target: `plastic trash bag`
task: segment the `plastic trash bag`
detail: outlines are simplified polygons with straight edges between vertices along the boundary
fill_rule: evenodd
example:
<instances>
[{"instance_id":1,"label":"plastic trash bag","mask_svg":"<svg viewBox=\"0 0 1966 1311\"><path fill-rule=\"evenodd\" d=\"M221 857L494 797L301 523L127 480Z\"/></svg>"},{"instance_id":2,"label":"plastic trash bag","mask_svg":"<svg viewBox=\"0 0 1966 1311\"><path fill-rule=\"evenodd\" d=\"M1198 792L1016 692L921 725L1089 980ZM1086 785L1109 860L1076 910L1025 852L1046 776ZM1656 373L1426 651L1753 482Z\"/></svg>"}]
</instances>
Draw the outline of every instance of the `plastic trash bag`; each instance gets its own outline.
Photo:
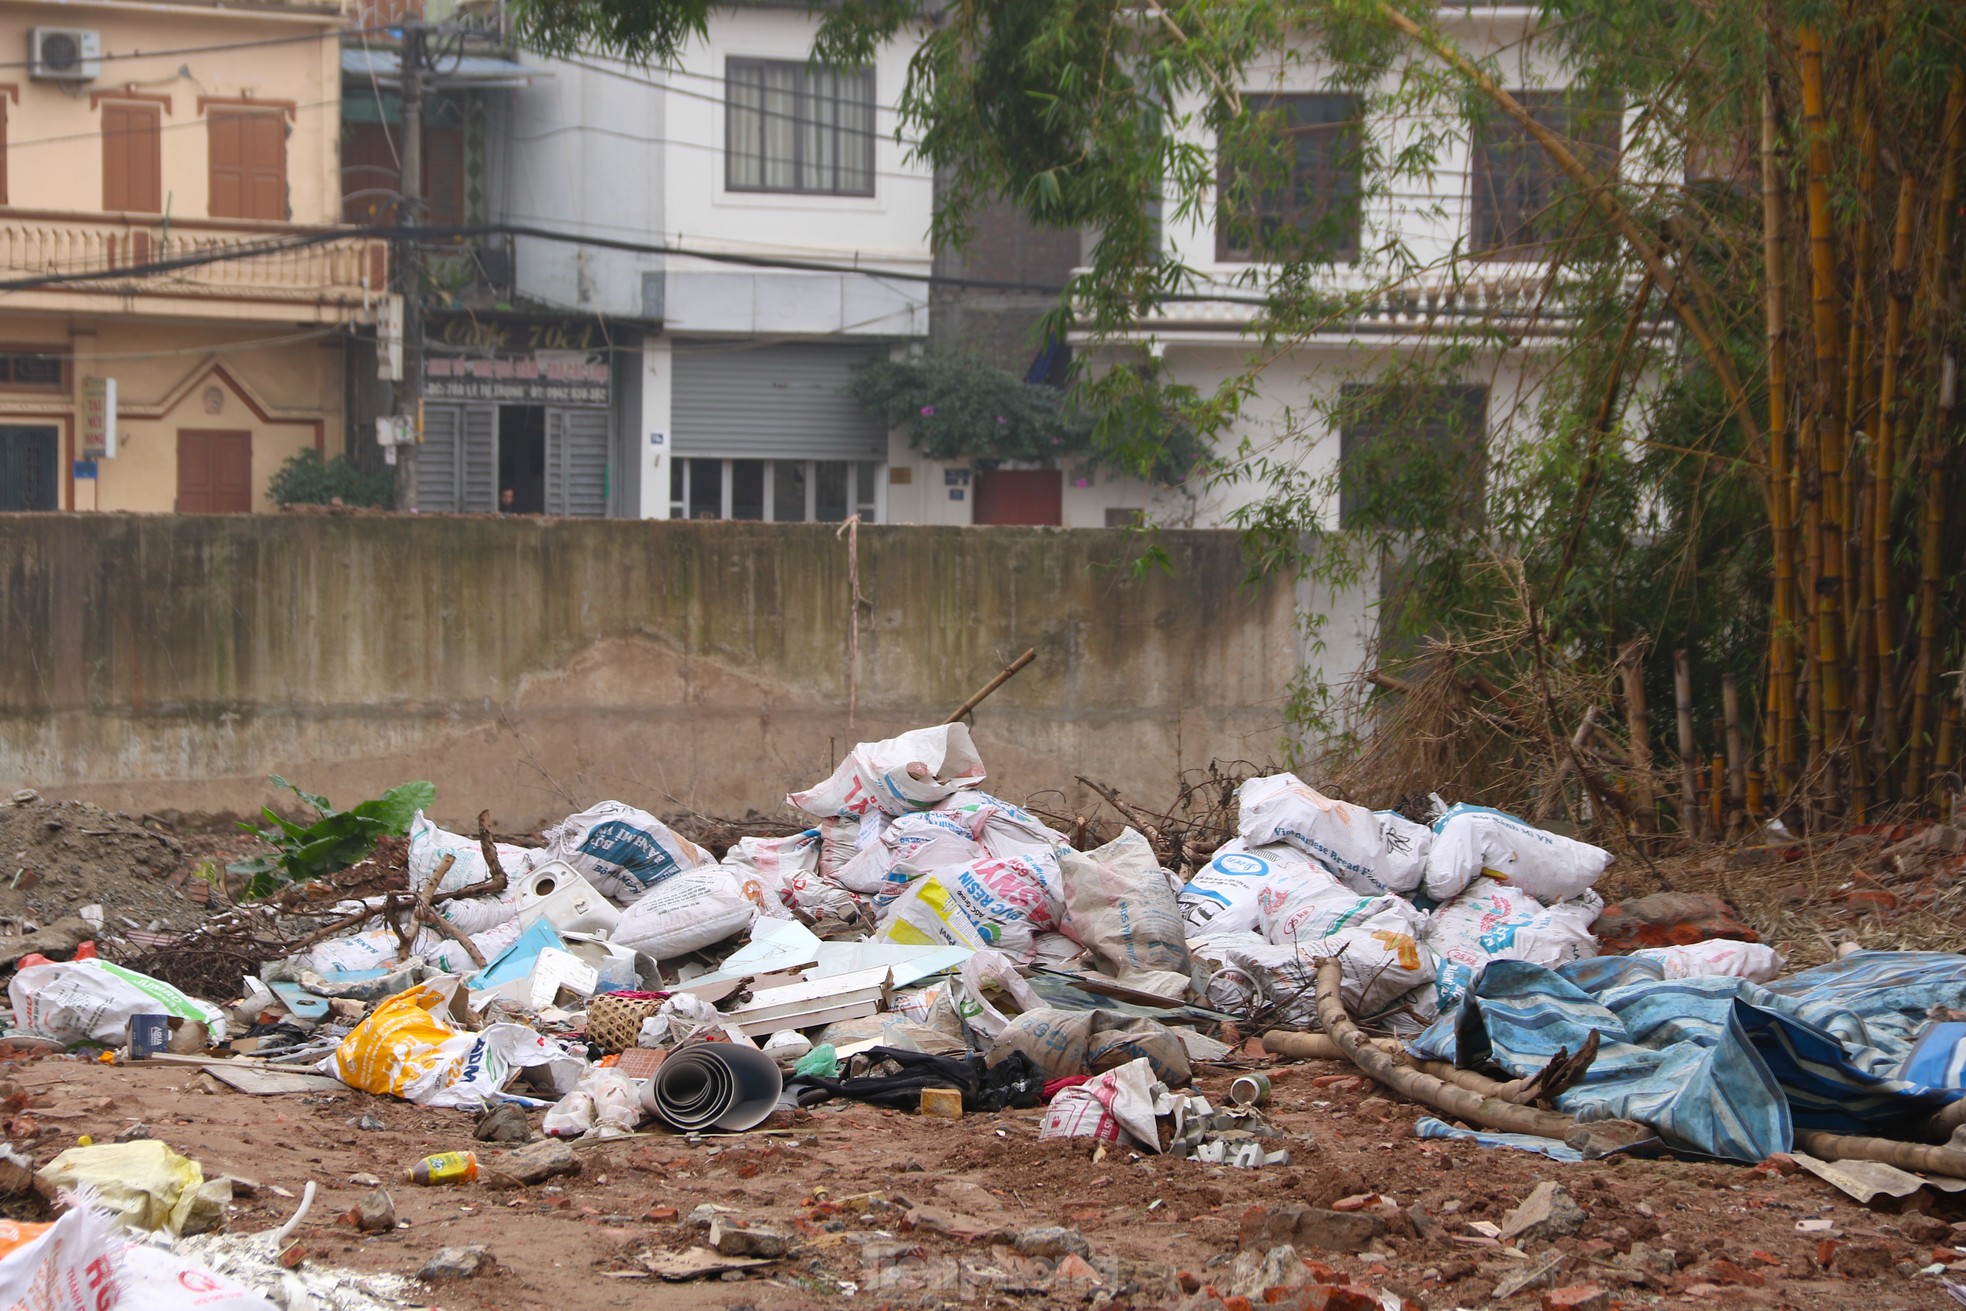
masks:
<instances>
[{"instance_id":1,"label":"plastic trash bag","mask_svg":"<svg viewBox=\"0 0 1966 1311\"><path fill-rule=\"evenodd\" d=\"M1433 830L1427 825L1410 820L1394 810L1374 811L1379 827L1385 854L1375 870L1375 880L1389 891L1409 893L1419 888L1424 880L1427 857L1433 838Z\"/></svg>"},{"instance_id":2,"label":"plastic trash bag","mask_svg":"<svg viewBox=\"0 0 1966 1311\"><path fill-rule=\"evenodd\" d=\"M758 917L759 908L732 870L713 863L678 874L651 888L625 910L610 937L611 942L645 953L658 961L669 959L712 945L749 928Z\"/></svg>"},{"instance_id":3,"label":"plastic trash bag","mask_svg":"<svg viewBox=\"0 0 1966 1311\"><path fill-rule=\"evenodd\" d=\"M1758 983L1767 983L1778 977L1786 965L1786 958L1769 945L1725 939L1713 939L1694 943L1636 950L1628 954L1632 957L1652 960L1661 964L1666 980L1706 976L1726 976L1743 978Z\"/></svg>"},{"instance_id":4,"label":"plastic trash bag","mask_svg":"<svg viewBox=\"0 0 1966 1311\"><path fill-rule=\"evenodd\" d=\"M845 889L862 895L892 899L911 879L985 858L988 854L975 837L965 816L925 810L902 816L880 827L877 837L840 868L835 880Z\"/></svg>"},{"instance_id":5,"label":"plastic trash bag","mask_svg":"<svg viewBox=\"0 0 1966 1311\"><path fill-rule=\"evenodd\" d=\"M162 1230L180 1235L204 1179L200 1165L155 1139L68 1148L54 1158L42 1173L52 1185L71 1191L88 1193L91 1204L127 1228L144 1231Z\"/></svg>"},{"instance_id":6,"label":"plastic trash bag","mask_svg":"<svg viewBox=\"0 0 1966 1311\"><path fill-rule=\"evenodd\" d=\"M1547 906L1582 896L1601 876L1613 857L1604 849L1537 828L1510 814L1489 808L1457 804L1434 822L1424 882L1427 895L1442 903L1462 892L1481 873L1511 884Z\"/></svg>"},{"instance_id":7,"label":"plastic trash bag","mask_svg":"<svg viewBox=\"0 0 1966 1311\"><path fill-rule=\"evenodd\" d=\"M534 868L548 860L559 859L576 869L604 894L624 906L642 897L647 891L684 872L714 863L714 858L702 848L673 832L652 814L618 801L605 801L568 818L545 832L546 846L533 861Z\"/></svg>"},{"instance_id":8,"label":"plastic trash bag","mask_svg":"<svg viewBox=\"0 0 1966 1311\"><path fill-rule=\"evenodd\" d=\"M50 1223L23 1223L0 1219L0 1305L11 1311L105 1311L116 1306L142 1305L125 1301L120 1254L125 1242L113 1217L99 1210L79 1205Z\"/></svg>"},{"instance_id":9,"label":"plastic trash bag","mask_svg":"<svg viewBox=\"0 0 1966 1311\"><path fill-rule=\"evenodd\" d=\"M1295 847L1281 843L1253 848L1239 838L1223 845L1176 895L1189 938L1253 931L1258 925L1260 896L1265 885L1273 880L1292 885L1299 883L1336 886L1323 867Z\"/></svg>"},{"instance_id":10,"label":"plastic trash bag","mask_svg":"<svg viewBox=\"0 0 1966 1311\"><path fill-rule=\"evenodd\" d=\"M637 1041L638 1046L646 1048L672 1048L690 1040L723 1034L725 1027L724 1017L712 1004L691 993L677 993L665 999L655 1014L642 1022Z\"/></svg>"},{"instance_id":11,"label":"plastic trash bag","mask_svg":"<svg viewBox=\"0 0 1966 1311\"><path fill-rule=\"evenodd\" d=\"M1160 1145L1155 1103L1167 1091L1148 1059L1142 1056L1094 1077L1083 1084L1061 1090L1053 1100L1039 1128L1039 1141L1051 1138L1089 1137L1112 1142L1123 1132L1147 1152L1159 1153Z\"/></svg>"},{"instance_id":12,"label":"plastic trash bag","mask_svg":"<svg viewBox=\"0 0 1966 1311\"><path fill-rule=\"evenodd\" d=\"M1435 979L1440 1009L1455 1005L1490 960L1516 959L1550 967L1597 954L1596 940L1588 930L1604 903L1593 894L1548 909L1522 888L1484 876L1434 911L1424 939L1436 958Z\"/></svg>"},{"instance_id":13,"label":"plastic trash bag","mask_svg":"<svg viewBox=\"0 0 1966 1311\"><path fill-rule=\"evenodd\" d=\"M598 1139L628 1136L634 1133L643 1116L635 1081L612 1069L595 1067L583 1074L574 1088L544 1114L541 1131L551 1137Z\"/></svg>"},{"instance_id":14,"label":"plastic trash bag","mask_svg":"<svg viewBox=\"0 0 1966 1311\"><path fill-rule=\"evenodd\" d=\"M1086 854L1069 849L1061 854L1060 865L1067 908L1065 931L1085 945L1102 968L1124 981L1129 973L1141 971L1187 972L1189 963L1182 912L1168 878L1147 840L1129 827L1112 841Z\"/></svg>"},{"instance_id":15,"label":"plastic trash bag","mask_svg":"<svg viewBox=\"0 0 1966 1311\"><path fill-rule=\"evenodd\" d=\"M1001 920L979 919L971 910L989 899L977 896L978 888L959 890L955 880L937 873L910 882L882 914L875 939L909 945L957 946L977 951L989 948L1002 949L1020 961L1028 961L1035 954L1034 935L1026 919L1010 914Z\"/></svg>"},{"instance_id":16,"label":"plastic trash bag","mask_svg":"<svg viewBox=\"0 0 1966 1311\"><path fill-rule=\"evenodd\" d=\"M364 1092L394 1095L421 1105L479 1110L495 1098L518 1069L547 1066L557 1078L575 1075L586 1063L556 1042L521 1024L498 1023L475 1033L457 1028L446 1013L462 980L447 976L418 985L383 1001L317 1068Z\"/></svg>"},{"instance_id":17,"label":"plastic trash bag","mask_svg":"<svg viewBox=\"0 0 1966 1311\"><path fill-rule=\"evenodd\" d=\"M875 809L893 816L927 808L983 779L987 774L965 724L958 723L913 730L888 740L857 744L827 780L811 788L787 795L788 804L819 819L863 815Z\"/></svg>"},{"instance_id":18,"label":"plastic trash bag","mask_svg":"<svg viewBox=\"0 0 1966 1311\"><path fill-rule=\"evenodd\" d=\"M1156 1021L1105 1010L1076 1011L1042 1008L1019 1014L993 1042L988 1056L992 1066L1018 1053L1030 1060L1047 1079L1100 1073L1137 1058L1149 1059L1157 1079L1172 1086L1187 1085L1193 1072L1185 1046L1170 1029Z\"/></svg>"},{"instance_id":19,"label":"plastic trash bag","mask_svg":"<svg viewBox=\"0 0 1966 1311\"><path fill-rule=\"evenodd\" d=\"M1386 855L1378 817L1366 808L1324 796L1291 773L1248 779L1239 790L1239 836L1253 848L1285 842L1317 859L1339 880L1361 892L1385 892L1389 888L1376 874Z\"/></svg>"},{"instance_id":20,"label":"plastic trash bag","mask_svg":"<svg viewBox=\"0 0 1966 1311\"><path fill-rule=\"evenodd\" d=\"M92 959L30 966L17 970L8 987L17 1028L67 1044L91 1041L114 1047L126 1045L128 1020L138 1014L163 1014L206 1025L213 1043L225 1040L227 1024L221 1011L189 997L164 982L107 961Z\"/></svg>"}]
</instances>

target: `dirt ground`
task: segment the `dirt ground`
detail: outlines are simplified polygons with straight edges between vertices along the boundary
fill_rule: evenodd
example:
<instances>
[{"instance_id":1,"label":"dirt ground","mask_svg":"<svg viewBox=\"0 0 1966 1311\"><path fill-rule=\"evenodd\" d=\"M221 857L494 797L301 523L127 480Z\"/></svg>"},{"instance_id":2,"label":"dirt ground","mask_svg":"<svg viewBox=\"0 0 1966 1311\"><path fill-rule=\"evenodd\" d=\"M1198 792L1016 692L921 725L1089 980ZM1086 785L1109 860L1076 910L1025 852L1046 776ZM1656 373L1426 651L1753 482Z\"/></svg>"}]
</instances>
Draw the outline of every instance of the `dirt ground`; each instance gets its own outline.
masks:
<instances>
[{"instance_id":1,"label":"dirt ground","mask_svg":"<svg viewBox=\"0 0 1966 1311\"><path fill-rule=\"evenodd\" d=\"M778 1131L691 1140L661 1133L580 1148L581 1174L525 1189L399 1183L404 1168L428 1152L474 1148L471 1117L356 1093L262 1097L211 1091L192 1067L54 1058L0 1066L30 1093L37 1165L87 1133L104 1142L136 1121L213 1174L241 1176L262 1186L236 1203L230 1226L248 1232L278 1225L310 1178L322 1191L298 1238L316 1261L411 1275L440 1247L487 1244L499 1268L473 1279L429 1286L429 1302L450 1311L596 1311L611 1307L740 1308L1014 1306L1037 1308L1181 1305L1180 1272L1229 1294L1241 1234L1269 1208L1293 1202L1324 1206L1376 1192L1390 1203L1388 1233L1369 1254L1299 1245L1299 1255L1332 1267L1335 1279L1398 1294L1414 1307L1536 1306L1551 1284L1598 1283L1627 1308L1707 1302L1728 1307L1863 1307L1868 1311L1955 1305L1924 1265L1961 1259L1948 1205L1921 1195L1905 1210L1863 1208L1811 1175L1775 1169L1628 1159L1566 1166L1529 1154L1413 1137L1417 1108L1392 1102L1333 1062L1268 1063L1276 1091L1268 1113L1292 1164L1246 1171L1114 1150L1095 1163L1089 1144L1037 1142L1038 1110L939 1121L842 1102L819 1107ZM744 1225L782 1225L798 1240L789 1257L734 1278L670 1284L646 1276L642 1256L689 1247L688 1215L707 1202ZM1501 1222L1541 1179L1558 1181L1587 1215L1579 1231L1510 1255L1467 1222ZM1074 1229L1089 1246L1091 1268L1017 1255L1004 1238L1043 1225ZM338 1217L369 1189L364 1173L385 1181L405 1227L365 1238ZM1634 1246L1673 1251L1647 1288L1620 1273ZM1558 1255L1548 1278L1502 1303L1492 1300L1497 1281ZM1233 1069L1204 1067L1199 1086L1221 1105Z\"/></svg>"}]
</instances>

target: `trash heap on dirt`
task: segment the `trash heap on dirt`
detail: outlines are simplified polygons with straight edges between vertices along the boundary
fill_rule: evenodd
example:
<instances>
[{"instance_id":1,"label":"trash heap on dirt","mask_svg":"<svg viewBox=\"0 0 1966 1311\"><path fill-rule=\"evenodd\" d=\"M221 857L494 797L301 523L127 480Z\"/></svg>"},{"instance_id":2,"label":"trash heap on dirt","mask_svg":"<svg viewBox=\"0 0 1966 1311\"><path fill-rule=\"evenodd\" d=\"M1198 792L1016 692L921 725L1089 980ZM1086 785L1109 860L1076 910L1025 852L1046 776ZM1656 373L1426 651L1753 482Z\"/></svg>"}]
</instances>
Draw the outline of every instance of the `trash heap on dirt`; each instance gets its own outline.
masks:
<instances>
[{"instance_id":1,"label":"trash heap on dirt","mask_svg":"<svg viewBox=\"0 0 1966 1311\"><path fill-rule=\"evenodd\" d=\"M1685 1154L1756 1163L1781 1153L1966 1177L1966 1148L1953 1145L1966 1047L1966 955L1863 951L1783 979L1784 959L1716 910L1717 937L1599 954L1600 882L1611 854L1496 810L1435 800L1428 821L1331 799L1287 772L1241 784L1236 834L1187 880L1173 875L1136 829L1085 851L1025 809L980 790L987 773L964 725L953 723L855 747L831 777L786 799L811 825L790 835L739 837L720 858L634 805L603 801L546 830L537 848L447 832L418 812L408 834L402 885L378 890L352 870L343 901L313 907L331 926L242 976L240 996L201 999L111 960L23 958L10 984L16 1051L94 1045L130 1058L223 1049L261 1063L271 1077L312 1078L479 1117L480 1139L527 1144L504 1154L446 1153L420 1164L418 1183L494 1177L533 1182L577 1169L568 1145L656 1131L746 1133L781 1113L840 1099L938 1117L1028 1107L1043 1139L1084 1139L1128 1151L1257 1169L1289 1166L1294 1144L1264 1120L1268 1083L1245 1076L1218 1106L1194 1088L1196 1066L1224 1059L1252 1032L1282 1055L1340 1058L1438 1113L1415 1131L1574 1161L1614 1153ZM185 1233L201 1184L129 1198L130 1164L83 1151L38 1176L55 1187L97 1181L96 1203L141 1229ZM775 1257L711 1226L703 1272ZM1609 916L1629 938L1645 909L1627 905ZM543 1110L544 1141L531 1142L525 1108Z\"/></svg>"}]
</instances>

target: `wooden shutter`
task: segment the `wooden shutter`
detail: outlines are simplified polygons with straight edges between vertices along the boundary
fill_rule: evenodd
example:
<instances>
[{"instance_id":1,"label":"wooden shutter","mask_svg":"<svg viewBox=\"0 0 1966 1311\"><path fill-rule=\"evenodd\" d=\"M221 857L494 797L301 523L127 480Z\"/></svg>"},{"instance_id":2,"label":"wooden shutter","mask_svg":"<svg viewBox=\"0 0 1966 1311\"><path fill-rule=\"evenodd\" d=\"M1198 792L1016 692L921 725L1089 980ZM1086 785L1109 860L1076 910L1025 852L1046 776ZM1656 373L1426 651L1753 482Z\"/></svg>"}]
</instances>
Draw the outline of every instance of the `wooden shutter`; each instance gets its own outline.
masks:
<instances>
[{"instance_id":1,"label":"wooden shutter","mask_svg":"<svg viewBox=\"0 0 1966 1311\"><path fill-rule=\"evenodd\" d=\"M379 123L345 124L341 167L344 223L374 224L389 216L400 184L400 170L391 126Z\"/></svg>"},{"instance_id":2,"label":"wooden shutter","mask_svg":"<svg viewBox=\"0 0 1966 1311\"><path fill-rule=\"evenodd\" d=\"M286 176L286 125L281 110L211 109L208 116L210 179L209 212L212 217L279 221L288 218Z\"/></svg>"},{"instance_id":3,"label":"wooden shutter","mask_svg":"<svg viewBox=\"0 0 1966 1311\"><path fill-rule=\"evenodd\" d=\"M179 513L249 513L253 508L251 453L252 434L248 431L180 430L178 434L178 485L177 508Z\"/></svg>"},{"instance_id":4,"label":"wooden shutter","mask_svg":"<svg viewBox=\"0 0 1966 1311\"><path fill-rule=\"evenodd\" d=\"M1239 221L1227 207L1217 225L1217 259L1225 262L1267 258L1316 258L1344 262L1357 260L1360 242L1361 142L1361 101L1350 94L1274 95L1263 108L1279 118L1280 145L1290 175L1286 184L1243 189L1242 200L1254 203L1250 218ZM1218 150L1218 196L1233 204L1232 190L1240 172L1258 162L1239 163Z\"/></svg>"},{"instance_id":5,"label":"wooden shutter","mask_svg":"<svg viewBox=\"0 0 1966 1311\"><path fill-rule=\"evenodd\" d=\"M103 208L108 212L157 213L162 212L161 163L161 109L158 105L139 102L105 101L102 108Z\"/></svg>"}]
</instances>

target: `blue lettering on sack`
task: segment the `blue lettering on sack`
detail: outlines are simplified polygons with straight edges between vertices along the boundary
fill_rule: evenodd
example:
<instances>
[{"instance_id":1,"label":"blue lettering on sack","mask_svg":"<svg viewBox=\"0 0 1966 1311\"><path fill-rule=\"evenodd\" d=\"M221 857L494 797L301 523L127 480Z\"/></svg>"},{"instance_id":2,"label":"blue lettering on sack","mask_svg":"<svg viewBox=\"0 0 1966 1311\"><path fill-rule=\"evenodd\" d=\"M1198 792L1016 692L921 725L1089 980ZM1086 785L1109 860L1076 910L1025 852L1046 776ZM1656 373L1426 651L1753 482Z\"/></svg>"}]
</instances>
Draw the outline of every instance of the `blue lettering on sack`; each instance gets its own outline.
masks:
<instances>
[{"instance_id":1,"label":"blue lettering on sack","mask_svg":"<svg viewBox=\"0 0 1966 1311\"><path fill-rule=\"evenodd\" d=\"M1214 865L1218 870L1229 875L1258 877L1266 875L1270 872L1270 865L1261 858L1241 853L1229 853L1215 857Z\"/></svg>"},{"instance_id":2,"label":"blue lettering on sack","mask_svg":"<svg viewBox=\"0 0 1966 1311\"><path fill-rule=\"evenodd\" d=\"M580 852L608 865L615 866L646 890L680 872L680 864L656 839L654 835L623 821L610 821L595 826L578 848Z\"/></svg>"}]
</instances>

